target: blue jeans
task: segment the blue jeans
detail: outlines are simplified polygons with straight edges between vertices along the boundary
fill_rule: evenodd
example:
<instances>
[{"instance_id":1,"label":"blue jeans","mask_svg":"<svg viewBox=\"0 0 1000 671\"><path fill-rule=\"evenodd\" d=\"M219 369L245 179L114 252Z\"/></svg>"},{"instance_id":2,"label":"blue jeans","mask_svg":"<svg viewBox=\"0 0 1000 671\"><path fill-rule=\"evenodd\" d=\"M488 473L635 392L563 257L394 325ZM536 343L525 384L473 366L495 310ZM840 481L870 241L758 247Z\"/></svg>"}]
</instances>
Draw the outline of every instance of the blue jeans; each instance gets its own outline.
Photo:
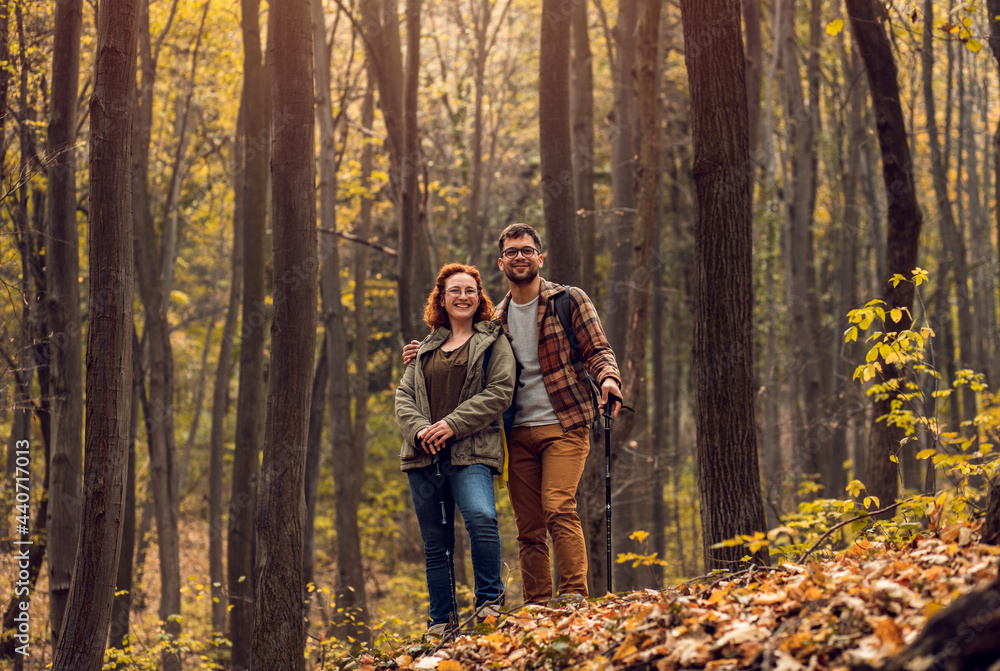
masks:
<instances>
[{"instance_id":1,"label":"blue jeans","mask_svg":"<svg viewBox=\"0 0 1000 671\"><path fill-rule=\"evenodd\" d=\"M456 503L461 513L471 540L471 555L475 580L476 607L498 598L502 591L500 576L501 568L501 550L491 471L486 465L452 466L449 455L444 455L440 463L408 472L410 490L424 545L426 574L429 596L429 616L431 624L446 623L452 611L450 567L453 576L454 528L454 512Z\"/></svg>"}]
</instances>

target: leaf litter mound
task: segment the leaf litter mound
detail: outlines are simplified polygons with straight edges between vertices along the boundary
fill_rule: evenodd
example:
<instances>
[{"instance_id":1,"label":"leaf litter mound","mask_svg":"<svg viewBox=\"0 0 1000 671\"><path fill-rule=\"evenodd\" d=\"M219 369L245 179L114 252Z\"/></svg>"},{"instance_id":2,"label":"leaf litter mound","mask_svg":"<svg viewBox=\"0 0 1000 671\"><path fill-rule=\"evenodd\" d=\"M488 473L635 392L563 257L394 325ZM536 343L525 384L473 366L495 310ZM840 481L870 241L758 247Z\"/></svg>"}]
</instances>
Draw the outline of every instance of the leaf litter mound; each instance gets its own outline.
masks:
<instances>
[{"instance_id":1,"label":"leaf litter mound","mask_svg":"<svg viewBox=\"0 0 1000 671\"><path fill-rule=\"evenodd\" d=\"M647 590L595 599L576 609L519 610L437 647L418 645L380 660L365 654L355 668L365 671L379 669L458 671L480 669L571 669L581 671L620 669L675 671L690 669L769 669L777 671L820 669L878 668L914 640L929 618L956 598L997 577L996 558L1000 548L979 543L979 525L961 523L943 529L933 537L918 535L899 547L862 540L834 558L797 564L786 562L772 568L755 567L734 575L699 581L661 591Z\"/></svg>"}]
</instances>

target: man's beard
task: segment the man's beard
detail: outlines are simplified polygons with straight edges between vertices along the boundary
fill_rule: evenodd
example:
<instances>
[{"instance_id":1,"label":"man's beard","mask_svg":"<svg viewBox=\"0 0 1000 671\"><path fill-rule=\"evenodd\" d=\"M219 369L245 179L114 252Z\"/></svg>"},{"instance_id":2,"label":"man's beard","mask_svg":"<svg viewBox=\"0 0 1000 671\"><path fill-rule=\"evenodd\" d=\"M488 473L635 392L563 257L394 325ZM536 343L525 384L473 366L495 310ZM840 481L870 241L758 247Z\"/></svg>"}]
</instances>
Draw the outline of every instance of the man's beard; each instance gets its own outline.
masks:
<instances>
[{"instance_id":1,"label":"man's beard","mask_svg":"<svg viewBox=\"0 0 1000 671\"><path fill-rule=\"evenodd\" d=\"M509 281L519 286L531 283L538 275L538 269L530 266L528 267L526 275L519 277L515 275L515 271L513 267L508 266L504 268L504 272Z\"/></svg>"}]
</instances>

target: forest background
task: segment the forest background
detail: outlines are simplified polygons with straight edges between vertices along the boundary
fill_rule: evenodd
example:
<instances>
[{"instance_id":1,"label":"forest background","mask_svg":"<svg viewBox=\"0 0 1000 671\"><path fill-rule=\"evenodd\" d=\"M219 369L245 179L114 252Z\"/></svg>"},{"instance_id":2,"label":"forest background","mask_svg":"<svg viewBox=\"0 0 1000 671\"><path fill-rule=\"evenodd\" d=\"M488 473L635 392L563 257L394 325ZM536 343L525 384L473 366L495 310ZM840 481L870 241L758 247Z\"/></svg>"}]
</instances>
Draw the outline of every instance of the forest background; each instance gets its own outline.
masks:
<instances>
[{"instance_id":1,"label":"forest background","mask_svg":"<svg viewBox=\"0 0 1000 671\"><path fill-rule=\"evenodd\" d=\"M719 542L734 537L771 529L772 555L803 547L858 505L875 510L904 494L951 492L959 512L985 507L985 482L964 479L969 461L987 462L998 406L988 392L1000 376L997 330L997 190L1000 185L1000 80L987 41L999 10L981 2L778 0L731 3L696 41L682 29L682 2L407 0L312 1L310 33L295 52L309 67L282 71L277 13L257 0L135 0L136 60L127 97L135 289L131 368L128 464L110 642L136 665L193 668L248 664L255 599L254 519L259 484L266 480L265 407L276 348L269 335L291 283L314 283L320 297L292 319L317 326L309 353L310 406L280 408L305 424L303 594L309 604L308 655L311 660L421 629L426 606L421 540L397 458L400 439L391 411L402 342L425 333L419 315L436 268L452 259L479 265L494 303L507 291L496 265L496 234L510 222L532 223L542 235L546 278L582 286L595 301L623 368L626 398L638 411L615 420L613 433L615 589L658 587L707 572L746 553L719 556ZM93 285L87 241L94 236L92 98L100 93L98 3L0 1L0 154L3 158L0 431L6 438L3 565L5 629L14 621L17 539L31 539L32 659L17 656L10 636L1 651L17 667L44 668L71 610L70 590L88 488L83 485L84 406L83 378ZM717 261L734 276L707 273L696 244L699 231L695 126L713 111L693 95L691 78L727 48L726 25L741 26L742 104L723 111L746 145L735 173L747 184L752 222ZM896 414L889 438L872 362L892 359L852 338L848 312L882 297L926 329L934 349L917 360L923 422ZM313 178L268 185L296 122L272 87L305 75L314 92ZM317 267L273 265L275 221L293 194L314 195ZM580 494L596 595L605 585L603 436L598 431ZM699 397L696 371L728 371L738 359L753 364L747 407ZM742 420L752 435L716 448L752 458L732 470L725 459L707 476L703 416ZM887 179L881 76L897 81L901 140L912 160L888 164L906 178ZM705 349L702 290L719 285L718 319L737 314L750 349L737 338ZM706 507L734 497L751 500L746 517L721 528ZM516 568L516 533L505 493L499 499L505 562ZM910 289L930 272L914 303L893 303L887 278L900 271ZM892 58L866 59L858 42L865 25L880 32ZM468 602L472 568L461 542L457 553L460 594ZM920 207L900 229L893 210L911 196ZM508 603L519 602L517 570L509 578ZM901 247L917 262L899 269ZM853 313L865 329L876 316Z\"/></svg>"}]
</instances>

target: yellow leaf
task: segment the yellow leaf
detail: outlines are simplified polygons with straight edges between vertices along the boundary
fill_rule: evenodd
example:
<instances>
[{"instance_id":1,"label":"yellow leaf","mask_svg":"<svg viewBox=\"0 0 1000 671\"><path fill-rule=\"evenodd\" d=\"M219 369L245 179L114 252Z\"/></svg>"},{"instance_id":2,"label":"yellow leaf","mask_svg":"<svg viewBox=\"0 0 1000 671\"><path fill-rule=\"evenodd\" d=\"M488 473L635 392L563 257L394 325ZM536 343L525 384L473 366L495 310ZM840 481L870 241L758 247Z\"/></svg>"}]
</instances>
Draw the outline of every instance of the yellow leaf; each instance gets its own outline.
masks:
<instances>
[{"instance_id":1,"label":"yellow leaf","mask_svg":"<svg viewBox=\"0 0 1000 671\"><path fill-rule=\"evenodd\" d=\"M858 340L857 339L858 330L856 326L851 326L845 333L845 342L849 342Z\"/></svg>"},{"instance_id":2,"label":"yellow leaf","mask_svg":"<svg viewBox=\"0 0 1000 671\"><path fill-rule=\"evenodd\" d=\"M894 463L899 463L899 460L897 456L895 455L890 455L890 461Z\"/></svg>"},{"instance_id":3,"label":"yellow leaf","mask_svg":"<svg viewBox=\"0 0 1000 671\"><path fill-rule=\"evenodd\" d=\"M836 19L832 21L827 25L826 30L827 34L831 36L835 36L839 34L843 29L844 23L842 19Z\"/></svg>"},{"instance_id":4,"label":"yellow leaf","mask_svg":"<svg viewBox=\"0 0 1000 671\"><path fill-rule=\"evenodd\" d=\"M974 39L970 39L965 42L965 46L966 46L968 50L974 53L978 53L982 51L983 47L982 43L978 40Z\"/></svg>"},{"instance_id":5,"label":"yellow leaf","mask_svg":"<svg viewBox=\"0 0 1000 671\"><path fill-rule=\"evenodd\" d=\"M898 308L893 308L890 312L890 316L893 322L899 323L902 318L902 310Z\"/></svg>"},{"instance_id":6,"label":"yellow leaf","mask_svg":"<svg viewBox=\"0 0 1000 671\"><path fill-rule=\"evenodd\" d=\"M436 668L437 668L437 671L463 671L464 668L462 664L455 660L446 659L441 661Z\"/></svg>"},{"instance_id":7,"label":"yellow leaf","mask_svg":"<svg viewBox=\"0 0 1000 671\"><path fill-rule=\"evenodd\" d=\"M710 605L714 605L722 602L726 595L725 590L720 590L718 589L713 591L709 598L707 602Z\"/></svg>"},{"instance_id":8,"label":"yellow leaf","mask_svg":"<svg viewBox=\"0 0 1000 671\"><path fill-rule=\"evenodd\" d=\"M932 457L937 452L933 449L930 448L919 451L916 455L916 459L921 460L926 459Z\"/></svg>"}]
</instances>

